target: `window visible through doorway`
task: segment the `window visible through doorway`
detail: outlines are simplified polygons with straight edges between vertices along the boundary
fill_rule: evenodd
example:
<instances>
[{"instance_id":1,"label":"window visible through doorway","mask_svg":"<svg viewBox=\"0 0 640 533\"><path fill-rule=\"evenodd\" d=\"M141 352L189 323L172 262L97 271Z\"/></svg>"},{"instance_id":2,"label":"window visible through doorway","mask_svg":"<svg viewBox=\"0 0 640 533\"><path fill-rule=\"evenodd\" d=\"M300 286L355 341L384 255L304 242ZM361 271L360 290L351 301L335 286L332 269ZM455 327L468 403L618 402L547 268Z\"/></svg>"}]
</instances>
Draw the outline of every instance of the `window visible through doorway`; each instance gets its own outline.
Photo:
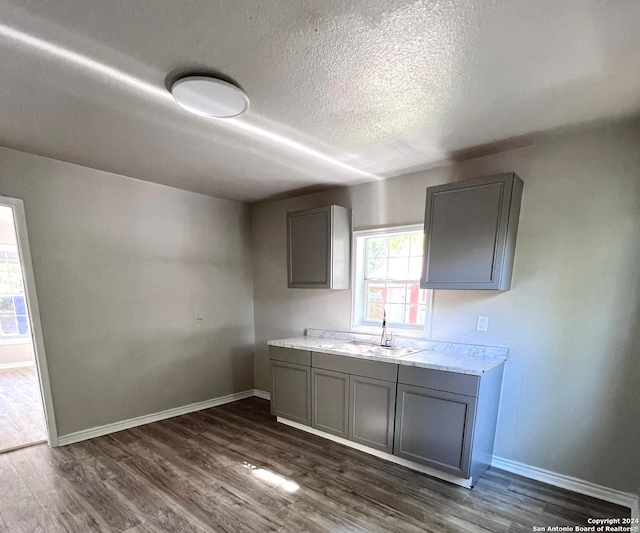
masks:
<instances>
[{"instance_id":1,"label":"window visible through doorway","mask_svg":"<svg viewBox=\"0 0 640 533\"><path fill-rule=\"evenodd\" d=\"M0 245L0 337L20 337L29 335L29 326L21 266L16 245Z\"/></svg>"},{"instance_id":2,"label":"window visible through doorway","mask_svg":"<svg viewBox=\"0 0 640 533\"><path fill-rule=\"evenodd\" d=\"M420 278L423 259L423 230L421 226L382 229L355 232L355 275L354 326L380 326L385 310L389 326L423 329L426 319L429 303L430 291L420 288Z\"/></svg>"}]
</instances>

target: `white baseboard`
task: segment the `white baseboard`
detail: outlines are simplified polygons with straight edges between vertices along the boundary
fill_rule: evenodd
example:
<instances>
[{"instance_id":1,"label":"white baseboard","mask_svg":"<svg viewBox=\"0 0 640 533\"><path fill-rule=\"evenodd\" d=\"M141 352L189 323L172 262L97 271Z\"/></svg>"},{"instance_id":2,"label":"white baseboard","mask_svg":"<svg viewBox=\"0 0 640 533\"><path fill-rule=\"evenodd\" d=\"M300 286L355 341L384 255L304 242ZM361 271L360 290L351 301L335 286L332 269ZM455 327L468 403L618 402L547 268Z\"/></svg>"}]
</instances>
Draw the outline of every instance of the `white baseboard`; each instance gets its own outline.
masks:
<instances>
[{"instance_id":1,"label":"white baseboard","mask_svg":"<svg viewBox=\"0 0 640 533\"><path fill-rule=\"evenodd\" d=\"M263 399L270 400L270 392L258 389L255 389L254 391L254 395L258 397Z\"/></svg>"},{"instance_id":2,"label":"white baseboard","mask_svg":"<svg viewBox=\"0 0 640 533\"><path fill-rule=\"evenodd\" d=\"M560 474L514 461L495 456L493 456L492 462L492 466L521 476L539 481L561 488L626 507L631 509L632 518L638 518L638 496L634 494L624 492L599 485L573 477Z\"/></svg>"},{"instance_id":3,"label":"white baseboard","mask_svg":"<svg viewBox=\"0 0 640 533\"><path fill-rule=\"evenodd\" d=\"M471 487L471 479L462 478L443 472L428 467L360 444L316 429L302 424L300 424L277 416L277 421L284 424L309 433L325 438L332 441L355 449L417 471L452 483L467 488Z\"/></svg>"},{"instance_id":4,"label":"white baseboard","mask_svg":"<svg viewBox=\"0 0 640 533\"><path fill-rule=\"evenodd\" d=\"M249 390L220 397L167 410L96 427L64 435L59 437L58 442L59 446L63 446L86 440L150 423L186 414L240 400L257 395L255 389Z\"/></svg>"},{"instance_id":5,"label":"white baseboard","mask_svg":"<svg viewBox=\"0 0 640 533\"><path fill-rule=\"evenodd\" d=\"M34 361L22 361L24 362L6 363L0 364L0 370L6 369L17 368L33 366L35 365Z\"/></svg>"}]
</instances>

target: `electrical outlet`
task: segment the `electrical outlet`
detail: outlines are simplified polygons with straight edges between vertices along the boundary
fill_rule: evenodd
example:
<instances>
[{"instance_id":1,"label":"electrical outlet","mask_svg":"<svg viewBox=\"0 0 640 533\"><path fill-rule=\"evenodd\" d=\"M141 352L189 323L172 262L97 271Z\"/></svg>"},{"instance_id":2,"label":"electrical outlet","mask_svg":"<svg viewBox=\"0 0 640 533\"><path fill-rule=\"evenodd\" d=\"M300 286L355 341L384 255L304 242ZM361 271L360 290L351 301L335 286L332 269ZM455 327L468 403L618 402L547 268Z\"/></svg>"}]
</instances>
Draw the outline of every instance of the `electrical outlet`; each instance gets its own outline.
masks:
<instances>
[{"instance_id":1,"label":"electrical outlet","mask_svg":"<svg viewBox=\"0 0 640 533\"><path fill-rule=\"evenodd\" d=\"M476 330L480 332L487 332L488 330L488 326L489 318L488 316L478 315L477 319L477 323Z\"/></svg>"},{"instance_id":2,"label":"electrical outlet","mask_svg":"<svg viewBox=\"0 0 640 533\"><path fill-rule=\"evenodd\" d=\"M197 323L203 323L204 321L204 317L200 316L196 316L195 321Z\"/></svg>"}]
</instances>

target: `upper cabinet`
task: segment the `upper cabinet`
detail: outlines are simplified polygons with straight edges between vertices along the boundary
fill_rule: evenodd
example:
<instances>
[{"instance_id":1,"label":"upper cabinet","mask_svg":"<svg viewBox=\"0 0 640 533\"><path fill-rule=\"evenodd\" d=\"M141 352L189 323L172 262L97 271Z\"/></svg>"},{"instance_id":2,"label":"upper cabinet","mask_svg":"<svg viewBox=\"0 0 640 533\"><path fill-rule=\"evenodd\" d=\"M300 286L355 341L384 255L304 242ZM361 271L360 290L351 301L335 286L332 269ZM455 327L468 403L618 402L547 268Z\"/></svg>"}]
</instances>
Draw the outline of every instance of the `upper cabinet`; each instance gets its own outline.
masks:
<instances>
[{"instance_id":1,"label":"upper cabinet","mask_svg":"<svg viewBox=\"0 0 640 533\"><path fill-rule=\"evenodd\" d=\"M440 289L483 289L506 290L510 289L523 184L522 180L513 172L489 177L453 183L427 188L425 222L424 266L421 282L421 288Z\"/></svg>"},{"instance_id":2,"label":"upper cabinet","mask_svg":"<svg viewBox=\"0 0 640 533\"><path fill-rule=\"evenodd\" d=\"M351 209L335 205L287 213L288 288L307 288L348 289L350 285L351 216Z\"/></svg>"}]
</instances>

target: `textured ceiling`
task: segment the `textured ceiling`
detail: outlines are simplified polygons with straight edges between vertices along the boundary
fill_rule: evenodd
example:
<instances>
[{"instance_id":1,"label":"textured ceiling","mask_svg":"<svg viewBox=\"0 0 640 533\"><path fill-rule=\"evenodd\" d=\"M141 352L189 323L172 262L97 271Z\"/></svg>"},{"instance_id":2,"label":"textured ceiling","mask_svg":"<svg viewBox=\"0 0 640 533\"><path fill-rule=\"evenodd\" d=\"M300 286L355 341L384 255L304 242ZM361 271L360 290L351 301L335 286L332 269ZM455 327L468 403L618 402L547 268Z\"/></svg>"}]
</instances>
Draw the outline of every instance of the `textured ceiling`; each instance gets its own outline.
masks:
<instances>
[{"instance_id":1,"label":"textured ceiling","mask_svg":"<svg viewBox=\"0 0 640 533\"><path fill-rule=\"evenodd\" d=\"M476 147L527 134L640 112L640 1L516 0L467 2L371 0L247 0L240 1L182 0L0 0L0 145L218 197L254 201L305 188L333 186L380 179L434 164ZM250 113L232 122L210 120L188 114L174 103L165 86L181 74L218 73L240 85L251 98Z\"/></svg>"}]
</instances>

